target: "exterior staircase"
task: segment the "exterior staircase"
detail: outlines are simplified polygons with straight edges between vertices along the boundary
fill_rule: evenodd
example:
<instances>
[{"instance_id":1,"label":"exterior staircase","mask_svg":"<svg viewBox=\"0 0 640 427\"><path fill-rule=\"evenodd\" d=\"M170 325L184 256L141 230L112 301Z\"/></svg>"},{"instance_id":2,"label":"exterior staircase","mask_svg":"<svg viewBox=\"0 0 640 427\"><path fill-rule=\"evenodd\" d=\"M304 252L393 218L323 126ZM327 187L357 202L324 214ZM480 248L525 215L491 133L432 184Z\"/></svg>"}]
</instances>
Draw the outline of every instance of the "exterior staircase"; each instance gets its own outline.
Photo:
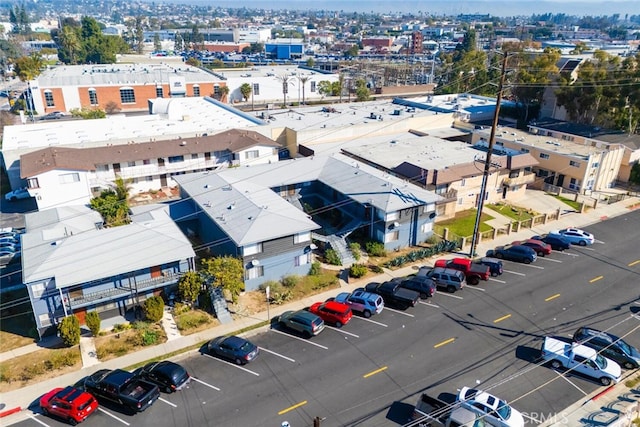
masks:
<instances>
[{"instance_id":1,"label":"exterior staircase","mask_svg":"<svg viewBox=\"0 0 640 427\"><path fill-rule=\"evenodd\" d=\"M227 302L223 295L221 288L217 287L212 287L210 291L211 302L214 311L217 317L221 324L228 323L232 322L233 320L229 311L228 308Z\"/></svg>"}]
</instances>

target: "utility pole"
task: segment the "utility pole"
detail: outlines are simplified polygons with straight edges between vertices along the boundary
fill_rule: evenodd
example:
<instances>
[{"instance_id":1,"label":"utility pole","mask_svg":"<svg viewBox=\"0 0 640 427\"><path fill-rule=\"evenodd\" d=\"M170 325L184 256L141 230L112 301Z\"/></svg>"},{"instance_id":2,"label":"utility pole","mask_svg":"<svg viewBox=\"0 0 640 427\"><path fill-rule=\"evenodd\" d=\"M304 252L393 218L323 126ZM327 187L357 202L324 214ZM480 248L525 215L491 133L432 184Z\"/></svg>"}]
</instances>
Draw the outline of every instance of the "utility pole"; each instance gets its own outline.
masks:
<instances>
[{"instance_id":1,"label":"utility pole","mask_svg":"<svg viewBox=\"0 0 640 427\"><path fill-rule=\"evenodd\" d=\"M481 221L481 217L484 204L487 182L490 172L492 151L494 146L496 130L498 125L500 108L502 97L504 84L506 76L506 69L508 54L505 52L502 64L496 104L486 158L484 162L484 168L481 185L476 217L469 256L472 258L476 255L476 247L478 243L480 235L479 226Z\"/></svg>"}]
</instances>

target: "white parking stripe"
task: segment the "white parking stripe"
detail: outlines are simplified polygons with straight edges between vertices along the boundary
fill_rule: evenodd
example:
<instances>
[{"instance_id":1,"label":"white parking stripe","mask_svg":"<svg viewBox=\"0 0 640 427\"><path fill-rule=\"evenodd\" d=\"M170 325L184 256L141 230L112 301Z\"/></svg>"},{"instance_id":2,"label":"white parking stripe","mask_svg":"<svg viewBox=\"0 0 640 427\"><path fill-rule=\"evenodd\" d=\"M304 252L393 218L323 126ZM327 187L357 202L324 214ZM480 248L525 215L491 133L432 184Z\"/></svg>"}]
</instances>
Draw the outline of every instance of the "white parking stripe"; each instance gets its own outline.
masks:
<instances>
[{"instance_id":1,"label":"white parking stripe","mask_svg":"<svg viewBox=\"0 0 640 427\"><path fill-rule=\"evenodd\" d=\"M587 247L580 246L579 248L582 250L595 251L595 249Z\"/></svg>"},{"instance_id":2,"label":"white parking stripe","mask_svg":"<svg viewBox=\"0 0 640 427\"><path fill-rule=\"evenodd\" d=\"M476 286L471 286L471 285L466 288L468 289L477 290L479 291L486 292L486 290L487 289Z\"/></svg>"},{"instance_id":3,"label":"white parking stripe","mask_svg":"<svg viewBox=\"0 0 640 427\"><path fill-rule=\"evenodd\" d=\"M175 409L177 406L177 405L169 401L164 399L161 397L157 400L159 400L169 405L174 407Z\"/></svg>"},{"instance_id":4,"label":"white parking stripe","mask_svg":"<svg viewBox=\"0 0 640 427\"><path fill-rule=\"evenodd\" d=\"M388 311L394 312L400 314L410 317L415 317L413 314L407 313L403 311L398 310L387 307L385 307L385 310Z\"/></svg>"},{"instance_id":5,"label":"white parking stripe","mask_svg":"<svg viewBox=\"0 0 640 427\"><path fill-rule=\"evenodd\" d=\"M118 421L119 421L127 426L131 425L130 424L124 420L109 412L100 407L98 407L98 410L107 415Z\"/></svg>"},{"instance_id":6,"label":"white parking stripe","mask_svg":"<svg viewBox=\"0 0 640 427\"><path fill-rule=\"evenodd\" d=\"M358 317L355 316L351 319L358 319L372 323L379 325L380 326L387 327L389 326L383 323L373 320L369 319L370 318Z\"/></svg>"},{"instance_id":7,"label":"white parking stripe","mask_svg":"<svg viewBox=\"0 0 640 427\"><path fill-rule=\"evenodd\" d=\"M458 299L462 300L464 298L450 293L438 291L435 292L440 295L444 295L449 297Z\"/></svg>"},{"instance_id":8,"label":"white parking stripe","mask_svg":"<svg viewBox=\"0 0 640 427\"><path fill-rule=\"evenodd\" d=\"M419 301L419 303L425 305L430 306L436 308L440 308L439 306L428 302Z\"/></svg>"},{"instance_id":9,"label":"white parking stripe","mask_svg":"<svg viewBox=\"0 0 640 427\"><path fill-rule=\"evenodd\" d=\"M293 359L276 352L270 350L263 347L259 347L260 349L260 350L282 358L291 362L295 363L295 360Z\"/></svg>"},{"instance_id":10,"label":"white parking stripe","mask_svg":"<svg viewBox=\"0 0 640 427\"><path fill-rule=\"evenodd\" d=\"M40 424L46 427L50 427L49 425L43 422L36 418L36 416L29 413L27 413L28 416L35 421Z\"/></svg>"},{"instance_id":11,"label":"white parking stripe","mask_svg":"<svg viewBox=\"0 0 640 427\"><path fill-rule=\"evenodd\" d=\"M566 377L566 376L561 373L556 371L557 375L558 375L564 379L575 388L585 395L586 397L587 393L585 391L580 388Z\"/></svg>"},{"instance_id":12,"label":"white parking stripe","mask_svg":"<svg viewBox=\"0 0 640 427\"><path fill-rule=\"evenodd\" d=\"M327 326L325 327L333 330L347 335L352 336L356 338L359 338L359 335L342 330L342 329L330 326Z\"/></svg>"},{"instance_id":13,"label":"white parking stripe","mask_svg":"<svg viewBox=\"0 0 640 427\"><path fill-rule=\"evenodd\" d=\"M307 339L303 339L287 333L280 331L276 329L270 329L270 331L283 335L287 336L289 337L303 342L328 350L328 347L318 344Z\"/></svg>"},{"instance_id":14,"label":"white parking stripe","mask_svg":"<svg viewBox=\"0 0 640 427\"><path fill-rule=\"evenodd\" d=\"M594 243L605 244L605 242L601 241L596 239L595 241L594 239Z\"/></svg>"},{"instance_id":15,"label":"white parking stripe","mask_svg":"<svg viewBox=\"0 0 640 427\"><path fill-rule=\"evenodd\" d=\"M220 391L220 388L216 387L201 380L197 378L192 376L191 378L195 381L213 389L217 391Z\"/></svg>"},{"instance_id":16,"label":"white parking stripe","mask_svg":"<svg viewBox=\"0 0 640 427\"><path fill-rule=\"evenodd\" d=\"M555 251L555 253L566 255L567 256L578 257L581 255L572 252L560 251Z\"/></svg>"},{"instance_id":17,"label":"white parking stripe","mask_svg":"<svg viewBox=\"0 0 640 427\"><path fill-rule=\"evenodd\" d=\"M545 257L538 257L538 260L544 260L552 262L561 263L563 262L560 260L553 259Z\"/></svg>"},{"instance_id":18,"label":"white parking stripe","mask_svg":"<svg viewBox=\"0 0 640 427\"><path fill-rule=\"evenodd\" d=\"M251 370L248 369L240 365L235 364L219 358L217 358L208 354L204 353L203 354L203 355L210 358L218 361L225 364L232 366L236 368L252 374L256 376L259 376L260 374Z\"/></svg>"},{"instance_id":19,"label":"white parking stripe","mask_svg":"<svg viewBox=\"0 0 640 427\"><path fill-rule=\"evenodd\" d=\"M521 264L526 267L534 268L539 269L543 269L545 268L540 266L529 264L523 264L525 263Z\"/></svg>"},{"instance_id":20,"label":"white parking stripe","mask_svg":"<svg viewBox=\"0 0 640 427\"><path fill-rule=\"evenodd\" d=\"M509 270L503 270L503 272L509 273L522 276L526 276L524 275L526 274L518 272Z\"/></svg>"},{"instance_id":21,"label":"white parking stripe","mask_svg":"<svg viewBox=\"0 0 640 427\"><path fill-rule=\"evenodd\" d=\"M503 284L507 282L505 281L493 278L489 278L489 281L495 281L493 282L503 283Z\"/></svg>"}]
</instances>

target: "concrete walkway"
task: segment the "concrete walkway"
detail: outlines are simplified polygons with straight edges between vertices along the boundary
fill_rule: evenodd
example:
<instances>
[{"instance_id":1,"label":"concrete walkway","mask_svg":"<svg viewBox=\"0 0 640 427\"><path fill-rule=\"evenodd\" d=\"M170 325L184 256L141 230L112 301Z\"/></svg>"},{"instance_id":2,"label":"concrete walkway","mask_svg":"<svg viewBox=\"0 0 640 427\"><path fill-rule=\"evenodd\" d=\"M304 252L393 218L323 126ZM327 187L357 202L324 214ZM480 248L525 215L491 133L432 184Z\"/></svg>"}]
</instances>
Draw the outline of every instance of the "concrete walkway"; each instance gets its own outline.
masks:
<instances>
[{"instance_id":1,"label":"concrete walkway","mask_svg":"<svg viewBox=\"0 0 640 427\"><path fill-rule=\"evenodd\" d=\"M335 295L338 291L332 290L278 306L271 306L269 312L262 312L246 316L235 316L235 321L191 335L183 336L177 335L170 320L163 323L173 337L163 344L143 349L137 352L103 362L96 362L101 369L124 368L192 346L198 346L218 336L232 334L240 330L253 327L274 317L287 310L295 310L304 308L317 301L321 301ZM584 227L613 217L631 212L631 206L640 204L640 198L632 198L609 205L603 204L584 213L566 212L558 220L536 226L531 229L525 229L505 235L501 235L494 240L478 242L478 253L482 255L488 250L496 246L528 238L535 234L543 234L551 230L569 227ZM2 425L8 425L28 417L28 409L42 393L53 388L68 384L73 384L96 370L96 363L77 371L0 395L0 403L5 403L5 409L9 411L19 408L24 410L2 419ZM394 277L401 277L415 272L418 266L432 263L434 260L423 260L413 265L408 265L396 270L384 270L383 274L358 281L351 280L342 283L340 292L348 291L372 281L384 281ZM0 354L0 361L19 356L31 350L41 348L38 344L33 344L24 349L17 349L7 353ZM268 326L253 330L251 334L263 332ZM179 357L185 357L199 350L192 350ZM640 208L635 211L640 215ZM451 257L457 254L446 254Z\"/></svg>"}]
</instances>

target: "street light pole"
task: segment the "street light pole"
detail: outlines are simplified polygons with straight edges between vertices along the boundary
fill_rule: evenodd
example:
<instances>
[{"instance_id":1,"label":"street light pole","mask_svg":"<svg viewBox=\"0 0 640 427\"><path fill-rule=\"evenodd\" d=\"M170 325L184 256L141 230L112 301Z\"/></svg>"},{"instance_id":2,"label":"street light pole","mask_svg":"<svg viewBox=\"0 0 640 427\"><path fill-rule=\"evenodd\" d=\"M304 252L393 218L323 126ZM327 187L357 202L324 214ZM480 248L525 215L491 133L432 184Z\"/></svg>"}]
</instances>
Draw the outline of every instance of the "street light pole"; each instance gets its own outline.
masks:
<instances>
[{"instance_id":1,"label":"street light pole","mask_svg":"<svg viewBox=\"0 0 640 427\"><path fill-rule=\"evenodd\" d=\"M478 243L480 235L479 227L484 204L487 182L490 172L492 151L495 141L495 136L499 118L499 114L502 97L503 88L506 75L506 67L508 56L505 52L502 64L500 80L499 84L496 104L487 152L484 164L484 168L481 185L476 217L469 256L473 258L476 254L476 247Z\"/></svg>"}]
</instances>

